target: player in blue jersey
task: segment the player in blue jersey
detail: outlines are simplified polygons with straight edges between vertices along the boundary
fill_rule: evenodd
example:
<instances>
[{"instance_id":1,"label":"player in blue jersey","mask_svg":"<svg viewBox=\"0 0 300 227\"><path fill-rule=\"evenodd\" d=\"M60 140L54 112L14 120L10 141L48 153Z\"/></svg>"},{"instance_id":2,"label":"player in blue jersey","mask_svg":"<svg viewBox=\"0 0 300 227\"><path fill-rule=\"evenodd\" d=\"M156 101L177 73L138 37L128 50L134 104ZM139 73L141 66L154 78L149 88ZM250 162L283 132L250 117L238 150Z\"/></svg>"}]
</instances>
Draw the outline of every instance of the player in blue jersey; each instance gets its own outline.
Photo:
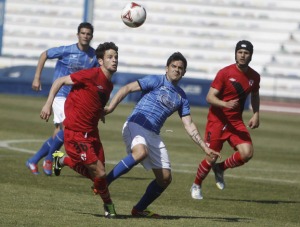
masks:
<instances>
[{"instance_id":1,"label":"player in blue jersey","mask_svg":"<svg viewBox=\"0 0 300 227\"><path fill-rule=\"evenodd\" d=\"M128 155L119 162L107 176L107 180L108 184L127 172L140 162L145 169L154 171L155 178L148 186L145 193L137 204L133 208L131 212L132 216L159 218L159 215L150 211L147 208L154 200L158 198L171 182L172 178L171 173L171 167L166 147L159 134L161 129L167 118L177 111L187 132L195 143L208 155L212 157L219 156L219 154L207 147L191 117L189 102L184 91L177 85L186 72L187 62L184 56L177 51L168 58L166 66L166 75L157 75L147 76L122 87L115 95L108 106L104 110L105 115L113 112L117 105L131 92L142 91L142 96L125 123L123 127L123 137Z\"/></svg>"},{"instance_id":2,"label":"player in blue jersey","mask_svg":"<svg viewBox=\"0 0 300 227\"><path fill-rule=\"evenodd\" d=\"M84 22L79 24L77 34L78 42L72 45L56 47L51 48L43 52L40 56L32 85L32 89L36 91L41 90L41 81L40 81L42 70L47 59L58 59L55 68L53 81L62 76L69 75L80 70L99 66L98 62L95 55L95 49L90 46L90 43L93 37L94 28L90 23ZM38 161L45 157L43 164L43 170L46 175L51 176L52 174L52 154L63 145L64 136L62 123L65 117L64 110L64 105L66 98L70 91L71 86L63 86L57 94L54 100L52 108L53 110L53 119L55 128L53 135L46 140L38 152L33 156L27 160L26 165L33 174L39 174L38 169Z\"/></svg>"}]
</instances>

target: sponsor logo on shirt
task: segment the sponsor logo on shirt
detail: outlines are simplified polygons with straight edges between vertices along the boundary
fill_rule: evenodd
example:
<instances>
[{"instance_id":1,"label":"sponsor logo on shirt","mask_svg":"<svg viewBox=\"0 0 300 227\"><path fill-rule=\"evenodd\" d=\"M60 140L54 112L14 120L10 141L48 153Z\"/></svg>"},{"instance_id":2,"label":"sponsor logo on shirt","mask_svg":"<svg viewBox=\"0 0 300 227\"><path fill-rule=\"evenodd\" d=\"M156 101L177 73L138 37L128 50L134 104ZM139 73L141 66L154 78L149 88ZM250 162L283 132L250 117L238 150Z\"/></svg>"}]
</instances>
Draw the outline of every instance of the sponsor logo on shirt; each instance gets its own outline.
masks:
<instances>
[{"instance_id":1,"label":"sponsor logo on shirt","mask_svg":"<svg viewBox=\"0 0 300 227\"><path fill-rule=\"evenodd\" d=\"M228 79L233 82L236 81L236 80L237 79L233 78Z\"/></svg>"},{"instance_id":2,"label":"sponsor logo on shirt","mask_svg":"<svg viewBox=\"0 0 300 227\"><path fill-rule=\"evenodd\" d=\"M103 90L103 87L100 85L97 86L99 90Z\"/></svg>"}]
</instances>

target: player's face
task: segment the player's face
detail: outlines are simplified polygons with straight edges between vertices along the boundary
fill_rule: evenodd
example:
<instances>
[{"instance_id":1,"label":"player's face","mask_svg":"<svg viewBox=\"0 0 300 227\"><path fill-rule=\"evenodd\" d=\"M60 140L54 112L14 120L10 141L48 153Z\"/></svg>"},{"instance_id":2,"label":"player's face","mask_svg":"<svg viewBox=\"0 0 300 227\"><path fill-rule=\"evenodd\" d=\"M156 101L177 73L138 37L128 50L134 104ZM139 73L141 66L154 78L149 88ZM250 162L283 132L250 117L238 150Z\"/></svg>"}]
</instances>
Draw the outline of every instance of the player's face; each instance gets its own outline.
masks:
<instances>
[{"instance_id":1,"label":"player's face","mask_svg":"<svg viewBox=\"0 0 300 227\"><path fill-rule=\"evenodd\" d=\"M170 66L166 66L166 71L167 79L172 83L177 84L184 75L185 74L184 63L182 61L178 60L179 61L173 61L168 65Z\"/></svg>"},{"instance_id":2,"label":"player's face","mask_svg":"<svg viewBox=\"0 0 300 227\"><path fill-rule=\"evenodd\" d=\"M90 29L86 28L81 28L79 33L77 34L78 38L78 41L79 45L85 46L89 45L93 37L92 31Z\"/></svg>"},{"instance_id":3,"label":"player's face","mask_svg":"<svg viewBox=\"0 0 300 227\"><path fill-rule=\"evenodd\" d=\"M118 54L115 50L111 49L106 51L102 60L101 58L99 63L103 69L111 73L113 73L117 71L118 61Z\"/></svg>"},{"instance_id":4,"label":"player's face","mask_svg":"<svg viewBox=\"0 0 300 227\"><path fill-rule=\"evenodd\" d=\"M236 62L239 68L242 68L247 67L251 60L251 53L247 50L243 49L239 49L236 53Z\"/></svg>"}]
</instances>

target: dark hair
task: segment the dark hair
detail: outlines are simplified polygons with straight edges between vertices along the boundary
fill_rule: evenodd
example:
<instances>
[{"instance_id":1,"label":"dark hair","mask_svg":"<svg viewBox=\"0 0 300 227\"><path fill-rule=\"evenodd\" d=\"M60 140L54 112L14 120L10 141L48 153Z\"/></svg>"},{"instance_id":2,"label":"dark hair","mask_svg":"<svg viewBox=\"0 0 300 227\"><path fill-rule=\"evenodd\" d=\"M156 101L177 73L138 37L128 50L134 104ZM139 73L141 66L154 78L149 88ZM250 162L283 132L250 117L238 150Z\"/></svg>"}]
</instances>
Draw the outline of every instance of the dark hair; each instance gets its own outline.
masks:
<instances>
[{"instance_id":1,"label":"dark hair","mask_svg":"<svg viewBox=\"0 0 300 227\"><path fill-rule=\"evenodd\" d=\"M83 22L79 24L78 28L78 32L77 33L79 34L81 29L84 28L90 29L92 34L93 34L94 30L94 29L93 25L87 22Z\"/></svg>"},{"instance_id":2,"label":"dark hair","mask_svg":"<svg viewBox=\"0 0 300 227\"><path fill-rule=\"evenodd\" d=\"M117 53L118 51L118 47L114 44L116 43L110 42L105 42L103 43L98 45L98 46L95 52L96 54L97 59L103 59L105 51L112 49L116 51Z\"/></svg>"},{"instance_id":3,"label":"dark hair","mask_svg":"<svg viewBox=\"0 0 300 227\"><path fill-rule=\"evenodd\" d=\"M180 60L181 61L184 63L184 70L186 70L187 66L187 61L185 57L179 52L177 52L173 53L168 59L167 62L167 66L169 66L171 62Z\"/></svg>"}]
</instances>

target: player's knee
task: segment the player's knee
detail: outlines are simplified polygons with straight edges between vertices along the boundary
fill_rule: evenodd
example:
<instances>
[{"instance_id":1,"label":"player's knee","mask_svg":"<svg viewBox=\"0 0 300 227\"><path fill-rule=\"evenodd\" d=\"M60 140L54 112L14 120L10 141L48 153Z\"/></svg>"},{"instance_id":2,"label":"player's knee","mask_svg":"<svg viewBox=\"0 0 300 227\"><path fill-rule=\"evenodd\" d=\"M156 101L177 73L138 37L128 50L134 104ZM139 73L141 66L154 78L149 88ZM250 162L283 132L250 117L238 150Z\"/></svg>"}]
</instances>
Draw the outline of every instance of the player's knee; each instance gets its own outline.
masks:
<instances>
[{"instance_id":1,"label":"player's knee","mask_svg":"<svg viewBox=\"0 0 300 227\"><path fill-rule=\"evenodd\" d=\"M253 149L249 149L249 150L243 153L242 158L245 163L252 159L253 155Z\"/></svg>"},{"instance_id":2,"label":"player's knee","mask_svg":"<svg viewBox=\"0 0 300 227\"><path fill-rule=\"evenodd\" d=\"M158 184L163 188L167 188L171 183L172 181L172 177L170 174L169 176L165 176L161 179L157 179Z\"/></svg>"}]
</instances>

